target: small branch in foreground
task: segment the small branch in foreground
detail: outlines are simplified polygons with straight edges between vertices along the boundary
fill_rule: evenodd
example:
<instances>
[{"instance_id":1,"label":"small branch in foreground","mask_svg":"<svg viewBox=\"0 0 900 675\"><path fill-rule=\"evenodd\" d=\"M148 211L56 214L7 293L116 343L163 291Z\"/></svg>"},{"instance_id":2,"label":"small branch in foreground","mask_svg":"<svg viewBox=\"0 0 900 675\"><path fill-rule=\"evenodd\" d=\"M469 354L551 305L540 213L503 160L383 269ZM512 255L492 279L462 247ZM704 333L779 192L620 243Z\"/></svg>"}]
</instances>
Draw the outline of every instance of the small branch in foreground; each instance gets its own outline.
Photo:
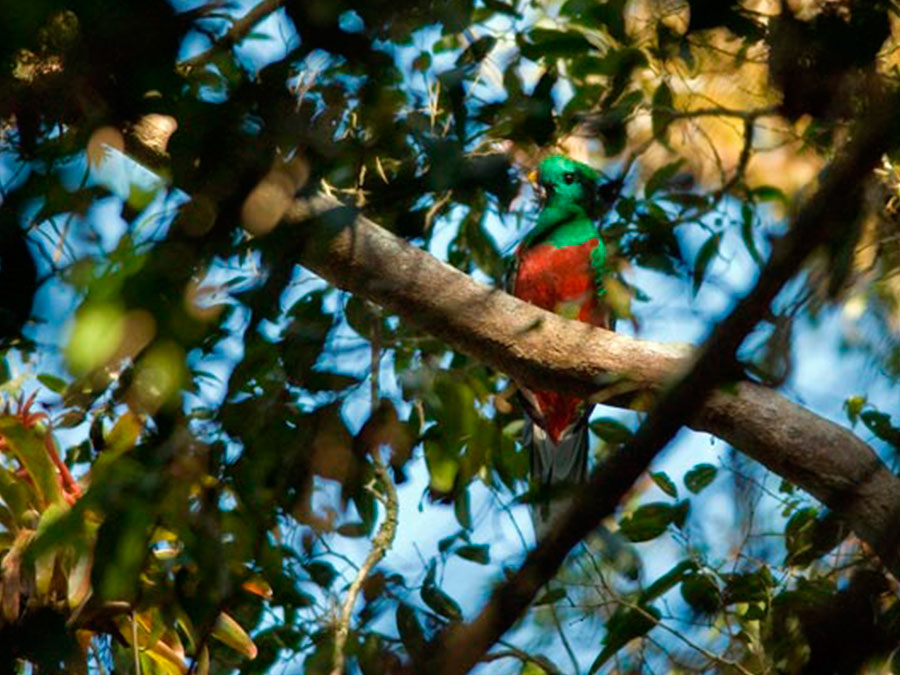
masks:
<instances>
[{"instance_id":1,"label":"small branch in foreground","mask_svg":"<svg viewBox=\"0 0 900 675\"><path fill-rule=\"evenodd\" d=\"M375 447L371 449L376 481L381 490L385 507L385 516L373 541L370 551L349 588L344 601L335 637L332 675L341 675L345 668L345 660L344 651L351 625L354 607L360 591L367 577L391 547L396 533L398 514L398 498L391 474L382 458L380 447ZM371 410L373 417L378 409L380 399L379 388L379 373L381 361L381 349L377 321L371 341Z\"/></svg>"},{"instance_id":2,"label":"small branch in foreground","mask_svg":"<svg viewBox=\"0 0 900 675\"><path fill-rule=\"evenodd\" d=\"M524 664L532 663L538 666L548 675L562 675L562 672L550 661L546 657L540 656L534 656L520 649L510 645L504 645L508 648L504 650L491 652L482 657L481 662L486 663L508 658L513 658L517 659Z\"/></svg>"},{"instance_id":3,"label":"small branch in foreground","mask_svg":"<svg viewBox=\"0 0 900 675\"><path fill-rule=\"evenodd\" d=\"M281 237L284 247L294 247L298 262L338 287L376 303L457 350L475 358L533 388L564 391L601 399L612 406L629 407L636 397L651 401L690 364L692 351L684 346L642 340L560 317L481 283L385 230L352 208L324 196L296 200L287 213L284 224L268 236ZM895 574L900 578L900 546L896 546L896 516L900 511L900 479L889 470L870 447L845 426L821 417L770 388L745 381L715 392L701 405L696 406L687 424L693 429L715 435L780 476L792 482L839 514ZM609 400L607 393L621 394Z\"/></svg>"}]
</instances>

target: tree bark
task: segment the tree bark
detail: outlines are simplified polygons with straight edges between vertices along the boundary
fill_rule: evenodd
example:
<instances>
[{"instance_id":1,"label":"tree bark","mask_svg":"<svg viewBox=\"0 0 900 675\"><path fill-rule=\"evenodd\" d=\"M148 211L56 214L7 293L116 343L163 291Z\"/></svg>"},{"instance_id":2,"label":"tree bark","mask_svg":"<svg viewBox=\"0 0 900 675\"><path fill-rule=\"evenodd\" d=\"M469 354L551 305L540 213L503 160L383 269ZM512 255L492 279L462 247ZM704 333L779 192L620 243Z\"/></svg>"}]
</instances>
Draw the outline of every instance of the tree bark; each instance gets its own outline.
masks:
<instances>
[{"instance_id":1,"label":"tree bark","mask_svg":"<svg viewBox=\"0 0 900 675\"><path fill-rule=\"evenodd\" d=\"M298 230L298 261L333 284L376 303L447 342L453 348L472 355L529 386L569 391L622 404L621 392L656 392L690 365L690 351L684 347L636 339L559 317L480 283L384 230L351 208L324 196L296 202L285 216L286 223L303 224ZM900 576L900 546L896 525L900 520L900 480L890 472L869 447L847 429L818 416L768 388L743 381L734 387L715 392L698 410L688 426L718 436L778 474L790 480L839 513L860 538L869 544L896 576Z\"/></svg>"}]
</instances>

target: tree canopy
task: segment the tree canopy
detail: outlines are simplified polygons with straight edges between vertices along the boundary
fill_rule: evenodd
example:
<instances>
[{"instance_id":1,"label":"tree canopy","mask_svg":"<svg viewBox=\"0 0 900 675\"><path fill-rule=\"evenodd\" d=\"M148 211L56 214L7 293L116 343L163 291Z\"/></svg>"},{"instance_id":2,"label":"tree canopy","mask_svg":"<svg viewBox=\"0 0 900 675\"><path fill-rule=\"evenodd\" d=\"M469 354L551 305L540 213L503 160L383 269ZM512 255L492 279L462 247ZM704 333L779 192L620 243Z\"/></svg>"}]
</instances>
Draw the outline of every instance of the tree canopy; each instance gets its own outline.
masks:
<instances>
[{"instance_id":1,"label":"tree canopy","mask_svg":"<svg viewBox=\"0 0 900 675\"><path fill-rule=\"evenodd\" d=\"M0 7L0 657L12 672L267 673L524 672L855 672L865 667L900 668L900 483L896 385L900 372L900 51L900 8L891 0L267 0L244 2L36 0ZM527 173L549 152L564 152L601 170L612 207L598 225L611 254L604 288L618 319L618 334L553 316L502 292L507 258L536 215ZM591 421L593 473L551 535L536 545L527 520L528 465L515 382L574 392L600 403Z\"/></svg>"}]
</instances>

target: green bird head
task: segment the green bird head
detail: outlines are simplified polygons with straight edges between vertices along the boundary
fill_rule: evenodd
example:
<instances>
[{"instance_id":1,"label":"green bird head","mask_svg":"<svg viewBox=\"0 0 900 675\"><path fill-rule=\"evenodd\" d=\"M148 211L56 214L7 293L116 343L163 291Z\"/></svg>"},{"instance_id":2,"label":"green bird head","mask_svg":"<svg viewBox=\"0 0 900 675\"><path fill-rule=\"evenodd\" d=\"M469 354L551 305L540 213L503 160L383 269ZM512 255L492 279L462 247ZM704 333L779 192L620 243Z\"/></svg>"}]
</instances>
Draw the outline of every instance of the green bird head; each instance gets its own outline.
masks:
<instances>
[{"instance_id":1,"label":"green bird head","mask_svg":"<svg viewBox=\"0 0 900 675\"><path fill-rule=\"evenodd\" d=\"M621 179L601 182L602 174L585 164L561 155L552 155L543 160L536 171L528 175L537 185L541 208L536 224L525 240L526 245L531 245L543 239L561 227L568 227L575 222L592 223L602 216L617 197L622 184ZM582 233L589 230L582 228Z\"/></svg>"},{"instance_id":2,"label":"green bird head","mask_svg":"<svg viewBox=\"0 0 900 675\"><path fill-rule=\"evenodd\" d=\"M590 166L561 155L553 155L546 158L540 163L535 176L543 206L572 206L579 207L589 216L596 212L600 174Z\"/></svg>"}]
</instances>

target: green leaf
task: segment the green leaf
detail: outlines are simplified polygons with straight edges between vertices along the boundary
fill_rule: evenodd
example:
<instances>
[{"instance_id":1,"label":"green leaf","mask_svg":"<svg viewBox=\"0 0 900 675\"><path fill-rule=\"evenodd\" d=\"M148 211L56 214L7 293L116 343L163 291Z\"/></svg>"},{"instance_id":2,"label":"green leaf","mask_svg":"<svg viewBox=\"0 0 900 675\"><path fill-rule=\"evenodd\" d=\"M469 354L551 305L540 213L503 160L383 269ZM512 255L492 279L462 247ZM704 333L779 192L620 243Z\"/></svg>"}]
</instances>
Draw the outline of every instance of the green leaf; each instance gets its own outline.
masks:
<instances>
[{"instance_id":1,"label":"green leaf","mask_svg":"<svg viewBox=\"0 0 900 675\"><path fill-rule=\"evenodd\" d=\"M68 385L65 380L60 377L46 373L42 373L41 375L38 375L38 381L51 391L60 394L65 391Z\"/></svg>"},{"instance_id":2,"label":"green leaf","mask_svg":"<svg viewBox=\"0 0 900 675\"><path fill-rule=\"evenodd\" d=\"M0 433L5 439L10 449L23 466L32 480L40 505L45 506L51 503L63 503L63 498L55 466L51 462L45 442L45 438L41 436L33 429L26 429L19 418L11 416L0 416ZM51 437L48 442L53 442Z\"/></svg>"},{"instance_id":3,"label":"green leaf","mask_svg":"<svg viewBox=\"0 0 900 675\"><path fill-rule=\"evenodd\" d=\"M661 142L665 143L668 128L674 118L673 113L674 104L671 90L666 82L662 82L657 88L653 96L651 117L653 136Z\"/></svg>"},{"instance_id":4,"label":"green leaf","mask_svg":"<svg viewBox=\"0 0 900 675\"><path fill-rule=\"evenodd\" d=\"M655 472L651 474L651 478L656 485L666 494L671 497L677 499L678 495L677 487L665 472Z\"/></svg>"},{"instance_id":5,"label":"green leaf","mask_svg":"<svg viewBox=\"0 0 900 675\"><path fill-rule=\"evenodd\" d=\"M244 656L249 659L254 659L257 654L257 649L253 641L247 633L234 618L223 612L218 617L211 631L211 635Z\"/></svg>"},{"instance_id":6,"label":"green leaf","mask_svg":"<svg viewBox=\"0 0 900 675\"><path fill-rule=\"evenodd\" d=\"M694 262L692 277L692 294L696 295L705 277L706 271L710 263L717 253L721 240L721 236L718 232L708 238L701 247Z\"/></svg>"},{"instance_id":7,"label":"green leaf","mask_svg":"<svg viewBox=\"0 0 900 675\"><path fill-rule=\"evenodd\" d=\"M806 507L795 512L785 525L785 545L787 552L785 559L785 565L806 566L830 551L844 539L847 533L847 528L835 512L827 511L821 515L815 507Z\"/></svg>"},{"instance_id":8,"label":"green leaf","mask_svg":"<svg viewBox=\"0 0 900 675\"><path fill-rule=\"evenodd\" d=\"M422 72L427 71L431 64L431 54L423 51L413 60L412 65L413 70Z\"/></svg>"},{"instance_id":9,"label":"green leaf","mask_svg":"<svg viewBox=\"0 0 900 675\"><path fill-rule=\"evenodd\" d=\"M611 658L630 641L644 636L658 623L661 613L654 606L643 606L639 608L629 608L621 607L611 616L606 625L607 632L604 638L604 647L589 669L589 675L595 673Z\"/></svg>"},{"instance_id":10,"label":"green leaf","mask_svg":"<svg viewBox=\"0 0 900 675\"><path fill-rule=\"evenodd\" d=\"M561 586L548 590L535 601L535 606L540 606L554 604L568 596L565 588Z\"/></svg>"},{"instance_id":11,"label":"green leaf","mask_svg":"<svg viewBox=\"0 0 900 675\"><path fill-rule=\"evenodd\" d=\"M896 448L900 449L900 430L891 424L891 416L884 413L872 410L861 412L860 417L867 428L875 434L880 439L890 444Z\"/></svg>"},{"instance_id":12,"label":"green leaf","mask_svg":"<svg viewBox=\"0 0 900 675\"><path fill-rule=\"evenodd\" d=\"M425 604L438 614L453 621L462 621L462 612L458 604L448 595L438 588L435 581L436 569L434 561L432 561L429 567L420 595Z\"/></svg>"},{"instance_id":13,"label":"green leaf","mask_svg":"<svg viewBox=\"0 0 900 675\"><path fill-rule=\"evenodd\" d=\"M456 549L455 554L467 560L483 565L490 563L489 545L485 544L477 545L473 544L469 544Z\"/></svg>"},{"instance_id":14,"label":"green leaf","mask_svg":"<svg viewBox=\"0 0 900 675\"><path fill-rule=\"evenodd\" d=\"M630 515L623 518L620 524L620 532L632 542L641 542L651 540L659 536L666 531L668 525L673 524L679 525L683 523L686 512L686 501L674 506L668 503L656 502L640 506Z\"/></svg>"},{"instance_id":15,"label":"green leaf","mask_svg":"<svg viewBox=\"0 0 900 675\"><path fill-rule=\"evenodd\" d=\"M457 491L454 498L454 514L458 523L467 530L471 530L473 526L472 522L470 501L467 485L462 485Z\"/></svg>"},{"instance_id":16,"label":"green leaf","mask_svg":"<svg viewBox=\"0 0 900 675\"><path fill-rule=\"evenodd\" d=\"M32 488L24 481L17 478L6 468L0 467L0 497L6 504L15 518L17 523L21 525L26 512L31 505L32 499L34 495Z\"/></svg>"},{"instance_id":17,"label":"green leaf","mask_svg":"<svg viewBox=\"0 0 900 675\"><path fill-rule=\"evenodd\" d=\"M427 644L425 634L414 609L409 605L401 601L396 609L395 620L400 638L407 650L414 659L422 658Z\"/></svg>"},{"instance_id":18,"label":"green leaf","mask_svg":"<svg viewBox=\"0 0 900 675\"><path fill-rule=\"evenodd\" d=\"M440 553L445 553L452 547L455 542L461 538L466 541L468 541L468 533L464 530L460 530L454 534L443 538L438 543L438 549Z\"/></svg>"},{"instance_id":19,"label":"green leaf","mask_svg":"<svg viewBox=\"0 0 900 675\"><path fill-rule=\"evenodd\" d=\"M624 424L612 418L600 418L590 423L591 430L599 437L608 443L619 444L625 443L633 437L633 432Z\"/></svg>"},{"instance_id":20,"label":"green leaf","mask_svg":"<svg viewBox=\"0 0 900 675\"><path fill-rule=\"evenodd\" d=\"M755 200L763 202L768 201L780 201L783 205L788 205L789 201L785 194L779 188L769 185L765 185L751 190L750 194Z\"/></svg>"},{"instance_id":21,"label":"green leaf","mask_svg":"<svg viewBox=\"0 0 900 675\"><path fill-rule=\"evenodd\" d=\"M368 534L369 530L365 524L361 522L343 523L337 530L337 534L350 538L364 537Z\"/></svg>"},{"instance_id":22,"label":"green leaf","mask_svg":"<svg viewBox=\"0 0 900 675\"><path fill-rule=\"evenodd\" d=\"M768 567L764 565L755 571L747 573L727 574L722 576L726 584L724 594L725 604L750 603L769 601L769 591L776 585Z\"/></svg>"},{"instance_id":23,"label":"green leaf","mask_svg":"<svg viewBox=\"0 0 900 675\"><path fill-rule=\"evenodd\" d=\"M785 545L787 550L786 565L792 559L801 555L812 546L812 539L818 510L813 507L806 507L795 512L787 522L785 528Z\"/></svg>"},{"instance_id":24,"label":"green leaf","mask_svg":"<svg viewBox=\"0 0 900 675\"><path fill-rule=\"evenodd\" d=\"M685 162L685 159L679 159L662 167L656 171L647 181L645 185L644 192L646 198L650 198L670 181L674 177Z\"/></svg>"},{"instance_id":25,"label":"green leaf","mask_svg":"<svg viewBox=\"0 0 900 675\"><path fill-rule=\"evenodd\" d=\"M718 586L715 581L710 575L702 573L696 573L685 578L681 586L681 594L684 599L693 609L706 614L713 614L720 606L720 594Z\"/></svg>"},{"instance_id":26,"label":"green leaf","mask_svg":"<svg viewBox=\"0 0 900 675\"><path fill-rule=\"evenodd\" d=\"M533 61L538 61L544 58L568 57L577 56L591 49L592 45L586 40L583 33L576 31L564 31L538 27L528 31L527 40L519 33L516 37L518 46L523 56Z\"/></svg>"},{"instance_id":27,"label":"green leaf","mask_svg":"<svg viewBox=\"0 0 900 675\"><path fill-rule=\"evenodd\" d=\"M756 264L761 266L764 262L760 253L756 245L753 228L754 220L754 212L752 207L748 202L743 202L741 209L742 218L741 225L741 236L748 251Z\"/></svg>"},{"instance_id":28,"label":"green leaf","mask_svg":"<svg viewBox=\"0 0 900 675\"><path fill-rule=\"evenodd\" d=\"M686 488L692 493L697 494L713 482L717 474L717 467L707 463L702 463L695 466L686 473L683 480Z\"/></svg>"},{"instance_id":29,"label":"green leaf","mask_svg":"<svg viewBox=\"0 0 900 675\"><path fill-rule=\"evenodd\" d=\"M337 573L331 564L321 561L313 561L304 566L312 581L324 589L330 587L337 575Z\"/></svg>"},{"instance_id":30,"label":"green leaf","mask_svg":"<svg viewBox=\"0 0 900 675\"><path fill-rule=\"evenodd\" d=\"M678 563L667 572L661 576L642 592L639 600L641 604L649 603L667 592L685 578L685 576L696 570L697 564L692 560L688 559Z\"/></svg>"}]
</instances>

